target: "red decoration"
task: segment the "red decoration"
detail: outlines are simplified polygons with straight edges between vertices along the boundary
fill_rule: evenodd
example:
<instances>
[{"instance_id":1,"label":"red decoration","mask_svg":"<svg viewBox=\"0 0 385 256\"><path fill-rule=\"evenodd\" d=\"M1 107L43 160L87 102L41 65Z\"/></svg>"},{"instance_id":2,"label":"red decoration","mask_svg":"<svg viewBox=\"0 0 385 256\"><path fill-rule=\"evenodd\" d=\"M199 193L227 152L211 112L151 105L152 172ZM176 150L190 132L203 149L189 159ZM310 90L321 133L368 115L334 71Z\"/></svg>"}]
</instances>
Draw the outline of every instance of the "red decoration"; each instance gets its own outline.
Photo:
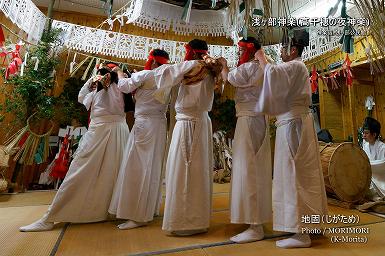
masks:
<instances>
[{"instance_id":1,"label":"red decoration","mask_svg":"<svg viewBox=\"0 0 385 256\"><path fill-rule=\"evenodd\" d=\"M4 33L2 27L2 25L0 25L0 47L4 46L5 38Z\"/></svg>"},{"instance_id":2,"label":"red decoration","mask_svg":"<svg viewBox=\"0 0 385 256\"><path fill-rule=\"evenodd\" d=\"M242 56L241 55L238 63L237 66L239 66L249 61L250 59L250 55L254 55L252 54L256 51L254 43L240 42L238 42L238 45L239 47L244 49Z\"/></svg>"},{"instance_id":3,"label":"red decoration","mask_svg":"<svg viewBox=\"0 0 385 256\"><path fill-rule=\"evenodd\" d=\"M50 176L54 177L55 178L59 178L63 179L65 177L69 167L69 134L67 134L64 138L59 154L58 158L53 161L55 161L51 171Z\"/></svg>"},{"instance_id":4,"label":"red decoration","mask_svg":"<svg viewBox=\"0 0 385 256\"><path fill-rule=\"evenodd\" d=\"M318 85L318 73L317 73L315 65L314 65L312 70L312 74L310 78L311 82L311 85L312 93L315 93L317 91Z\"/></svg>"},{"instance_id":5,"label":"red decoration","mask_svg":"<svg viewBox=\"0 0 385 256\"><path fill-rule=\"evenodd\" d=\"M349 87L351 87L353 83L353 75L351 69L351 61L348 54L347 53L345 61L343 65L344 73L345 78L346 76L346 85Z\"/></svg>"},{"instance_id":6,"label":"red decoration","mask_svg":"<svg viewBox=\"0 0 385 256\"><path fill-rule=\"evenodd\" d=\"M11 60L7 68L6 69L5 75L5 79L8 79L10 74L11 75L18 73L17 72L19 67L23 62L20 56L21 43L19 43L15 45L15 49L11 51L7 51L4 46L3 48L2 46L2 52L0 53L0 57L4 57L3 63L4 65L5 60L7 55L11 55Z\"/></svg>"},{"instance_id":7,"label":"red decoration","mask_svg":"<svg viewBox=\"0 0 385 256\"><path fill-rule=\"evenodd\" d=\"M194 58L194 53L200 53L207 54L207 52L209 51L205 50L194 49L188 44L185 45L186 52L185 59L183 60L187 61L195 59Z\"/></svg>"},{"instance_id":8,"label":"red decoration","mask_svg":"<svg viewBox=\"0 0 385 256\"><path fill-rule=\"evenodd\" d=\"M167 64L169 60L170 59L168 59L164 57L159 56L155 56L153 55L153 51L151 51L149 55L148 59L145 65L144 70L151 70L151 66L153 62L153 60L154 60L159 63L162 64Z\"/></svg>"}]
</instances>

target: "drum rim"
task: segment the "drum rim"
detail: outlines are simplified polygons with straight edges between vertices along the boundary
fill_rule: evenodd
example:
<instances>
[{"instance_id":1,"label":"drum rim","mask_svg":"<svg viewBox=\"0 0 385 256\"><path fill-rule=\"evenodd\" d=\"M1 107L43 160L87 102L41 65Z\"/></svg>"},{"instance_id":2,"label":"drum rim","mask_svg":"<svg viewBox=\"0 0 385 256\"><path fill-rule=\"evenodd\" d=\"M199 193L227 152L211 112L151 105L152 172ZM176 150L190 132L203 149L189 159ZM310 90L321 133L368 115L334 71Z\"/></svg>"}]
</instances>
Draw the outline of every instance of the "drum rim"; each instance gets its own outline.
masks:
<instances>
[{"instance_id":1,"label":"drum rim","mask_svg":"<svg viewBox=\"0 0 385 256\"><path fill-rule=\"evenodd\" d=\"M334 177L336 175L332 175L331 171L334 164L333 158L336 153L344 146L350 146L359 150L360 154L364 156L364 158L366 158L368 164L367 165L367 174L365 188L369 189L369 187L371 180L372 175L370 163L369 159L365 152L358 146L351 142L343 142L338 145L334 150L331 155L330 160L328 164L328 178L333 191L340 200L347 202L357 202L363 199L365 195L365 191L364 191L353 198L345 193L343 190L339 189L339 185ZM351 198L351 199L347 200L347 197ZM338 143L336 143L331 144L334 145Z\"/></svg>"}]
</instances>

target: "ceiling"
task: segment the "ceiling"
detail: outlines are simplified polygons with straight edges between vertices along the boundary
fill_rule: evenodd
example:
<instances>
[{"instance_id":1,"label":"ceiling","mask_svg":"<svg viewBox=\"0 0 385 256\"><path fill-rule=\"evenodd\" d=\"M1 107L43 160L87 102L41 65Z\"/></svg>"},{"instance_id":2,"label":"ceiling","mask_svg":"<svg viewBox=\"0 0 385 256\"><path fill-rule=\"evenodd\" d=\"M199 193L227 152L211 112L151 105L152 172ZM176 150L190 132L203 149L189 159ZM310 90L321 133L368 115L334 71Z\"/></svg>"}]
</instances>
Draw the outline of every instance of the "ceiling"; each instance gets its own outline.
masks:
<instances>
[{"instance_id":1,"label":"ceiling","mask_svg":"<svg viewBox=\"0 0 385 256\"><path fill-rule=\"evenodd\" d=\"M55 0L54 10L59 10L77 12L98 15L107 15L105 8L105 2L100 0ZM211 0L193 0L192 8L201 10L207 9L211 9ZM113 0L113 11L117 10L124 6L129 0ZM185 0L154 0L156 1L160 1L180 6L185 6ZM222 9L228 6L228 0L217 0L216 7L212 9L217 10ZM48 7L50 0L32 0L37 6L44 7Z\"/></svg>"},{"instance_id":2,"label":"ceiling","mask_svg":"<svg viewBox=\"0 0 385 256\"><path fill-rule=\"evenodd\" d=\"M55 0L54 10L67 11L84 13L89 14L100 15L107 16L107 14L104 7L105 3L99 0ZM118 10L128 2L128 0L113 0L113 11ZM32 0L37 6L42 7L48 7L50 0Z\"/></svg>"},{"instance_id":3,"label":"ceiling","mask_svg":"<svg viewBox=\"0 0 385 256\"><path fill-rule=\"evenodd\" d=\"M335 4L338 0L286 0L290 10L294 16L309 16L309 14L321 16L327 15L327 10ZM55 0L54 10L70 11L98 15L107 16L105 2L100 0ZM192 8L196 9L211 9L211 0L193 0ZM113 5L112 10L115 11L119 9L129 2L129 0L113 0ZM152 1L161 1L180 6L184 6L185 0L149 0ZM231 0L217 0L216 10L225 8ZM48 7L50 0L32 0L37 6L44 7ZM257 6L260 9L262 5L262 0L256 0ZM282 0L272 0L273 6ZM352 6L352 4L348 4L348 9Z\"/></svg>"}]
</instances>

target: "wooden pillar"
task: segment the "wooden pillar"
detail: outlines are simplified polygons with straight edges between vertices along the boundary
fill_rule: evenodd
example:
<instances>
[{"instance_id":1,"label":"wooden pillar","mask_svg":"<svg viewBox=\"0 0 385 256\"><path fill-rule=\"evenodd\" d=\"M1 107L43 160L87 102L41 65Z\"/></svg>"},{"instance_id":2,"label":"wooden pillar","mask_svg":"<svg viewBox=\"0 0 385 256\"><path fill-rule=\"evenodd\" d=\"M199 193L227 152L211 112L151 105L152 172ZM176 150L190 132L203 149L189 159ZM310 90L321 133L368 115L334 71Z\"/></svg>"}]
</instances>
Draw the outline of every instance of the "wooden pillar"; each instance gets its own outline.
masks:
<instances>
[{"instance_id":1,"label":"wooden pillar","mask_svg":"<svg viewBox=\"0 0 385 256\"><path fill-rule=\"evenodd\" d=\"M53 12L53 8L55 3L55 0L50 0L47 12L47 17L46 26L45 28L49 31L51 28Z\"/></svg>"},{"instance_id":2,"label":"wooden pillar","mask_svg":"<svg viewBox=\"0 0 385 256\"><path fill-rule=\"evenodd\" d=\"M322 79L319 82L318 92L319 94L319 99L320 117L320 125L321 129L325 129L326 127L325 122L326 124L325 115L325 105L324 90L328 89L327 88L327 86Z\"/></svg>"},{"instance_id":3,"label":"wooden pillar","mask_svg":"<svg viewBox=\"0 0 385 256\"><path fill-rule=\"evenodd\" d=\"M348 87L349 102L349 106L351 117L352 124L351 127L351 133L353 137L353 143L356 144L358 143L358 130L356 114L356 94L355 92L358 85L357 83L353 82L353 85L350 87Z\"/></svg>"}]
</instances>

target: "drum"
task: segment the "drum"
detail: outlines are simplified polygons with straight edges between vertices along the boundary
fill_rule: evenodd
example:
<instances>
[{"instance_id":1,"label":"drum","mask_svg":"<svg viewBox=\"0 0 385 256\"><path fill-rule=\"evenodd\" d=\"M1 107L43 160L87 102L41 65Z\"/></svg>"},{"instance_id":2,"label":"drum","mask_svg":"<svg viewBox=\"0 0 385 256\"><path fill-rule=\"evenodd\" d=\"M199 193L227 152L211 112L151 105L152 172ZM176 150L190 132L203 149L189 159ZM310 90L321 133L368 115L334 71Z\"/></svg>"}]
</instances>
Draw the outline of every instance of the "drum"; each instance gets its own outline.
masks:
<instances>
[{"instance_id":1,"label":"drum","mask_svg":"<svg viewBox=\"0 0 385 256\"><path fill-rule=\"evenodd\" d=\"M359 147L351 143L338 143L330 144L320 143L320 155L326 190L328 194L336 195L341 201L350 202L358 202L364 197L369 188L371 180L371 168L369 160L365 152Z\"/></svg>"}]
</instances>

